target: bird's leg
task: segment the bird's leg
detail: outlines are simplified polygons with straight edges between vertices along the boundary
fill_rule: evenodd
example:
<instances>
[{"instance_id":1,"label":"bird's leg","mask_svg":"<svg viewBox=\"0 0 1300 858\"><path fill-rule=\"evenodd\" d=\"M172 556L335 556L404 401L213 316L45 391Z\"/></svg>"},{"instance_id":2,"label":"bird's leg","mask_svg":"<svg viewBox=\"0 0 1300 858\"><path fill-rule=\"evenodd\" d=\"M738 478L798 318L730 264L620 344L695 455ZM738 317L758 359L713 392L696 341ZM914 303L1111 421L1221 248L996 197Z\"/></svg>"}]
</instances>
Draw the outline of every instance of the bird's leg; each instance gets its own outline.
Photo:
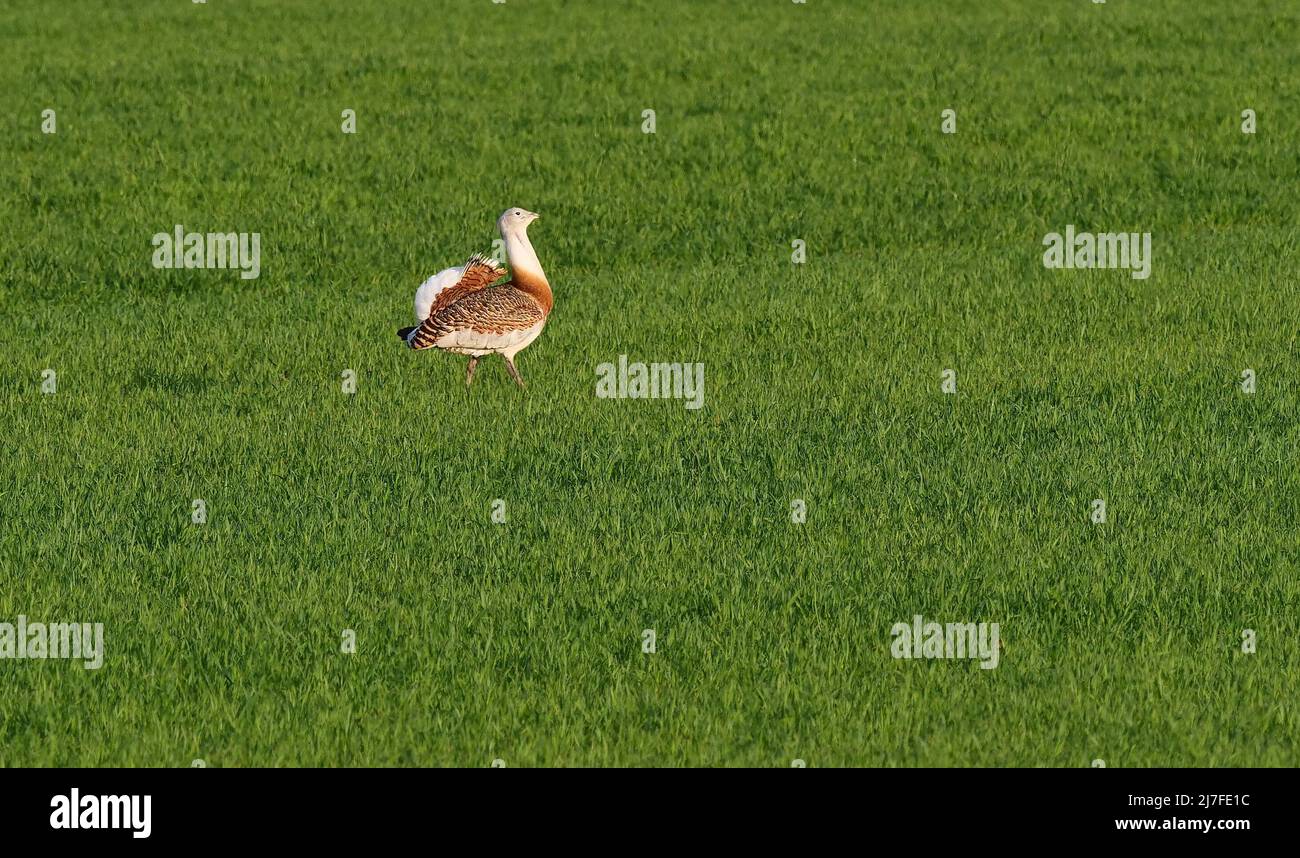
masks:
<instances>
[{"instance_id":1,"label":"bird's leg","mask_svg":"<svg viewBox=\"0 0 1300 858\"><path fill-rule=\"evenodd\" d=\"M469 362L466 377L466 387L470 386L472 382L479 357L477 356L471 356Z\"/></svg>"},{"instance_id":2,"label":"bird's leg","mask_svg":"<svg viewBox=\"0 0 1300 858\"><path fill-rule=\"evenodd\" d=\"M513 379L521 388L525 388L526 386L523 380L513 362L510 358L504 356L508 372Z\"/></svg>"}]
</instances>

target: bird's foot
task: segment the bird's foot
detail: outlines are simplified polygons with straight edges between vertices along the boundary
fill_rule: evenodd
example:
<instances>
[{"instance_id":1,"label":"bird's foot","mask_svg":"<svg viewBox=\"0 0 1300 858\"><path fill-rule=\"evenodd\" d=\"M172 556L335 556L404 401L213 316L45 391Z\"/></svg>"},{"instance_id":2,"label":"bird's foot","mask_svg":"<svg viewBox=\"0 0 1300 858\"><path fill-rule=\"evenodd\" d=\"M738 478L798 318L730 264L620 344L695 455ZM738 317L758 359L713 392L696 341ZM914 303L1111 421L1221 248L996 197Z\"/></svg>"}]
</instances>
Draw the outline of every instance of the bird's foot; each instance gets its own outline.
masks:
<instances>
[{"instance_id":1,"label":"bird's foot","mask_svg":"<svg viewBox=\"0 0 1300 858\"><path fill-rule=\"evenodd\" d=\"M510 375L520 388L527 388L522 378L512 360L506 358L507 369Z\"/></svg>"},{"instance_id":2,"label":"bird's foot","mask_svg":"<svg viewBox=\"0 0 1300 858\"><path fill-rule=\"evenodd\" d=\"M466 380L466 386L469 387L472 383L477 364L479 359L478 356L471 356L467 369Z\"/></svg>"}]
</instances>

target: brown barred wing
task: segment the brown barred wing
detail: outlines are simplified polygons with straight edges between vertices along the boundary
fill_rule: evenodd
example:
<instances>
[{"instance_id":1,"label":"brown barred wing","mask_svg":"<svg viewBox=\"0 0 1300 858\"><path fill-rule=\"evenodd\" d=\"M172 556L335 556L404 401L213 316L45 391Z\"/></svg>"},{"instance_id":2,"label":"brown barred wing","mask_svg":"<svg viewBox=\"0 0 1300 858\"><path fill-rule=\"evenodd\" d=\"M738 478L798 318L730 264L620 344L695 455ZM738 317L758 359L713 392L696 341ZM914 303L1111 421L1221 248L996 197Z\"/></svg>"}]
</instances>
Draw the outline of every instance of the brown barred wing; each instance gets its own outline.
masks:
<instances>
[{"instance_id":1,"label":"brown barred wing","mask_svg":"<svg viewBox=\"0 0 1300 858\"><path fill-rule=\"evenodd\" d=\"M467 262L459 280L454 284L438 293L430 309L430 316L437 314L439 310L456 302L470 293L487 288L505 275L505 270L494 260L481 254L475 254Z\"/></svg>"},{"instance_id":2,"label":"brown barred wing","mask_svg":"<svg viewBox=\"0 0 1300 858\"><path fill-rule=\"evenodd\" d=\"M433 347L440 338L453 332L469 330L482 333L500 334L529 328L544 320L545 316L540 306L527 294L508 283L503 285L474 291L439 310L435 309L423 323L411 341L412 348L420 349Z\"/></svg>"}]
</instances>

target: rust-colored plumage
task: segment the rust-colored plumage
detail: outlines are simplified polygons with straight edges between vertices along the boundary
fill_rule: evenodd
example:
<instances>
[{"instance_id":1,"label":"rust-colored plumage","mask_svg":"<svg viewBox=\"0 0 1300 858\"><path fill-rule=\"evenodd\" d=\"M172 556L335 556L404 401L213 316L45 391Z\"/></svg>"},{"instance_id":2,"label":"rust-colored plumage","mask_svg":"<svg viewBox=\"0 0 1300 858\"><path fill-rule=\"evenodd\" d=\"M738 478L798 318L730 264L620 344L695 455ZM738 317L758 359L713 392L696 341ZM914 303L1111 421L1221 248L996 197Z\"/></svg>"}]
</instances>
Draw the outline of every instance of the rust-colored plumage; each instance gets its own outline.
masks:
<instances>
[{"instance_id":1,"label":"rust-colored plumage","mask_svg":"<svg viewBox=\"0 0 1300 858\"><path fill-rule=\"evenodd\" d=\"M474 291L485 289L505 275L506 271L494 260L481 254L476 254L469 259L459 280L452 286L444 290L437 295L430 309L430 317Z\"/></svg>"}]
</instances>

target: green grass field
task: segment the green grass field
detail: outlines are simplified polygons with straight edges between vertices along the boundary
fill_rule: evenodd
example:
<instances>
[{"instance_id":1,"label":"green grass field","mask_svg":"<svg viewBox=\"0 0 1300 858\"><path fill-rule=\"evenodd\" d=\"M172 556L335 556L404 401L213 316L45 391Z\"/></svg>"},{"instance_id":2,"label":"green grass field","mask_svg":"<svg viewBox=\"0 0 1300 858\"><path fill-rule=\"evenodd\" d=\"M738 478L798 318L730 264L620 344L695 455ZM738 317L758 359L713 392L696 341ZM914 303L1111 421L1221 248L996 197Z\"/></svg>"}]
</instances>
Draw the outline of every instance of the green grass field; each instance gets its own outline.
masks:
<instances>
[{"instance_id":1,"label":"green grass field","mask_svg":"<svg viewBox=\"0 0 1300 858\"><path fill-rule=\"evenodd\" d=\"M1300 762L1300 510L1297 256L1300 10L1291 0L1132 0L701 2L236 0L82 3L17 0L0 8L0 272L0 621L103 622L107 649L99 671L73 661L0 659L0 764L96 766L505 765L940 766L1291 766ZM407 350L394 336L422 279L491 246L497 214L515 204L543 214L530 233L557 296L548 329L518 360L529 389L515 389L500 358L486 358L467 392L464 357ZM706 404L595 398L596 365L624 354L632 360L704 362ZM261 233L261 275L153 268L151 236L174 228ZM891 658L890 626L918 614L942 622L999 622L1001 664ZM1042 237L1065 229L1152 232L1153 273L1044 269ZM190 523L194 498L206 501L207 524ZM957 110L957 134L940 133L946 108ZM1244 109L1257 111L1258 133L1241 133ZM342 110L356 110L356 134L341 133ZM44 369L57 371L57 393L41 393ZM806 241L807 263L791 264L793 240ZM956 370L956 395L940 390L943 370ZM1107 522L1091 522L1092 500L1106 500ZM657 652L642 653L642 630L656 630Z\"/></svg>"}]
</instances>

